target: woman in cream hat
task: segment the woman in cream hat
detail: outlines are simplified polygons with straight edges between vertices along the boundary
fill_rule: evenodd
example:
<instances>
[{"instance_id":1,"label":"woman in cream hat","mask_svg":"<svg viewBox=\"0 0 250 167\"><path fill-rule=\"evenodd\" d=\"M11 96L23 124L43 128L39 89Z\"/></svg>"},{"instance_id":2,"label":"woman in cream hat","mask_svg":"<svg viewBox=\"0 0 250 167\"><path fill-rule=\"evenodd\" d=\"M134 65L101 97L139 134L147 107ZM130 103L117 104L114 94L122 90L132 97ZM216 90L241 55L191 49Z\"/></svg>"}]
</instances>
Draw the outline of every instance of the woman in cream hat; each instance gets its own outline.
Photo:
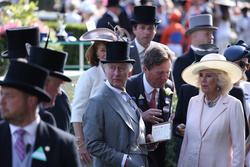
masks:
<instances>
[{"instance_id":1,"label":"woman in cream hat","mask_svg":"<svg viewBox=\"0 0 250 167\"><path fill-rule=\"evenodd\" d=\"M187 115L186 129L178 163L178 167L205 167L210 166L217 167L227 166L225 167L240 166L244 166L245 148L244 142L245 138L245 129L243 111L241 102L228 94L234 83L241 79L242 75L242 71L240 67L233 63L226 60L224 56L219 54L215 54L211 53L203 57L200 62L191 65L184 70L182 74L183 80L189 84L200 88L200 94L190 99Z\"/></svg>"}]
</instances>

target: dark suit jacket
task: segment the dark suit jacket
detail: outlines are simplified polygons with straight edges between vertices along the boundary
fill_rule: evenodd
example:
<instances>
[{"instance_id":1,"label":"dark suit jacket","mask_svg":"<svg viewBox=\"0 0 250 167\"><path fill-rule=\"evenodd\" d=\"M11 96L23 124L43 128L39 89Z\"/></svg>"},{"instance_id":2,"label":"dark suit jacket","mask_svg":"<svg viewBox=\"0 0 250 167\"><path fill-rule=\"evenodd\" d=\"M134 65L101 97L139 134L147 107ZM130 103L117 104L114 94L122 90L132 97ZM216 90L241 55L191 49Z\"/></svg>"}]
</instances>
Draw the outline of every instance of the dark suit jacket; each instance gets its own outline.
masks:
<instances>
[{"instance_id":1,"label":"dark suit jacket","mask_svg":"<svg viewBox=\"0 0 250 167\"><path fill-rule=\"evenodd\" d=\"M179 95L179 91L182 84L186 84L185 83L182 78L181 75L184 69L190 65L195 61L194 51L190 48L189 51L188 51L184 54L177 58L174 64L173 72L173 76L175 84L175 88L177 93L177 97Z\"/></svg>"},{"instance_id":2,"label":"dark suit jacket","mask_svg":"<svg viewBox=\"0 0 250 167\"><path fill-rule=\"evenodd\" d=\"M176 133L177 131L177 126L182 123L186 125L186 120L188 105L190 98L199 94L199 89L195 87L188 84L185 84L181 86L179 93L178 101L175 114L175 117L173 121L173 135L177 136L179 139L177 147L177 156L178 158L181 147L182 141L183 138ZM244 94L242 89L238 87L233 87L229 94L240 100L242 104L244 113L245 123L245 136L247 137L249 134L249 129L245 111L245 99Z\"/></svg>"},{"instance_id":3,"label":"dark suit jacket","mask_svg":"<svg viewBox=\"0 0 250 167\"><path fill-rule=\"evenodd\" d=\"M97 28L108 28L112 30L114 29L108 24L108 22L114 27L117 25L119 25L119 23L114 22L113 17L112 19L112 15L111 17L107 12L102 16L103 17L99 19L97 23Z\"/></svg>"},{"instance_id":4,"label":"dark suit jacket","mask_svg":"<svg viewBox=\"0 0 250 167\"><path fill-rule=\"evenodd\" d=\"M132 26L130 21L130 17L129 19L125 9L123 8L121 11L120 15L119 16L120 26L128 31L131 36L133 33Z\"/></svg>"},{"instance_id":5,"label":"dark suit jacket","mask_svg":"<svg viewBox=\"0 0 250 167\"><path fill-rule=\"evenodd\" d=\"M70 126L71 110L71 106L70 101L68 97L64 91L62 89L62 95L56 97L55 104L55 106L47 109L54 117L56 122L56 126L61 129L65 131L70 132Z\"/></svg>"},{"instance_id":6,"label":"dark suit jacket","mask_svg":"<svg viewBox=\"0 0 250 167\"><path fill-rule=\"evenodd\" d=\"M127 92L136 103L139 108L143 111L145 111L149 109L149 107L145 94L144 86L143 81L143 73L140 73L140 74L130 77L127 82L126 88ZM151 152L149 152L149 154L148 158L150 167L154 166L155 167L164 167L165 165L165 142L161 142L155 151ZM165 105L166 107L165 98L169 98L170 106L170 110L172 106L172 95L171 95L167 97L165 92L161 87L159 94L159 99L157 108L162 110ZM146 134L151 134L152 132L152 126L153 124L149 122L145 122L146 128ZM168 121L168 120L170 116L170 112L168 113L162 112L162 116L161 117L164 121ZM170 88L173 92L173 83L169 79L165 85L165 88ZM143 99L139 99L140 94L141 95L145 98Z\"/></svg>"},{"instance_id":7,"label":"dark suit jacket","mask_svg":"<svg viewBox=\"0 0 250 167\"><path fill-rule=\"evenodd\" d=\"M140 59L139 56L137 48L135 42L135 38L130 44L130 58L135 60L135 63L133 65L133 70L132 75L134 75L138 74L142 72ZM153 41L151 41L150 46L151 47L158 45L163 45L163 44Z\"/></svg>"},{"instance_id":8,"label":"dark suit jacket","mask_svg":"<svg viewBox=\"0 0 250 167\"><path fill-rule=\"evenodd\" d=\"M57 126L56 121L53 115L49 112L41 107L41 104L39 107L39 114L41 118L43 121L48 123L56 127Z\"/></svg>"},{"instance_id":9,"label":"dark suit jacket","mask_svg":"<svg viewBox=\"0 0 250 167\"><path fill-rule=\"evenodd\" d=\"M37 129L36 136L35 146L34 150L41 146L43 147L48 146L50 147L50 151L44 151L47 159L47 161L41 161L36 159L32 159L32 167L80 167L79 156L77 150L75 138L74 136L46 123L41 120L41 121ZM12 167L12 150L11 137L9 125L7 121L0 121L0 128L1 131L0 136L0 156L1 166L6 167Z\"/></svg>"}]
</instances>

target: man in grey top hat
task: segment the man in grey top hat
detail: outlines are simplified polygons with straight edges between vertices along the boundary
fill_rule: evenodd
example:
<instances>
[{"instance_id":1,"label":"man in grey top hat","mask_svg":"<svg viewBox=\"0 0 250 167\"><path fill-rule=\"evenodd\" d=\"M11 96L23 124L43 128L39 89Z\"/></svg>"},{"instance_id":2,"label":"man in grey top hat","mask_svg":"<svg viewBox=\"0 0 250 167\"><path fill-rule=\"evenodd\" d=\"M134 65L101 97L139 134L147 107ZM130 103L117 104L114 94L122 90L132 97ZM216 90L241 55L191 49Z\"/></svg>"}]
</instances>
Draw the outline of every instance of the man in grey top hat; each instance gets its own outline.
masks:
<instances>
[{"instance_id":1,"label":"man in grey top hat","mask_svg":"<svg viewBox=\"0 0 250 167\"><path fill-rule=\"evenodd\" d=\"M194 50L197 46L201 44L212 43L214 38L213 33L218 28L213 26L213 20L212 15L208 14L198 14L200 15L196 15L189 18L189 28L186 32L186 35L190 35L191 39L191 46L189 50L185 53L176 59L173 70L173 76L175 84L175 88L178 96L181 85L185 83L181 77L181 74L184 69L195 61L197 61L195 57Z\"/></svg>"},{"instance_id":2,"label":"man in grey top hat","mask_svg":"<svg viewBox=\"0 0 250 167\"><path fill-rule=\"evenodd\" d=\"M147 147L150 149L156 149L159 143L153 144L145 145L146 141L148 142L153 141L153 137L149 133L145 138L145 126L139 109L135 103L126 92L125 88L127 80L131 71L134 60L129 58L129 44L126 42L121 42L118 41L114 42L106 42L106 60L101 60L104 65L104 70L107 77L107 81L99 93L95 96L89 99L83 117L83 134L85 141L87 151L93 156L93 167L108 167L113 166L118 167L120 166L139 167L143 166L148 167L147 153L148 153Z\"/></svg>"}]
</instances>

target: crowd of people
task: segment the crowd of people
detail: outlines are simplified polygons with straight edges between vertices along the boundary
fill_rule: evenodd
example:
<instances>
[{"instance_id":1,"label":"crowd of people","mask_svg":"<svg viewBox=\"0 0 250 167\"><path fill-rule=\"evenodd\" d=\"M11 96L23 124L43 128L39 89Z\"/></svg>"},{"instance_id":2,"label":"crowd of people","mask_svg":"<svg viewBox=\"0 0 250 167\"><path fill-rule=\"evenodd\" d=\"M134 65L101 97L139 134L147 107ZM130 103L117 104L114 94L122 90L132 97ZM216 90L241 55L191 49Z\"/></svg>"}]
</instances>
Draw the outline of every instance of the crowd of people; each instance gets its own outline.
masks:
<instances>
[{"instance_id":1,"label":"crowd of people","mask_svg":"<svg viewBox=\"0 0 250 167\"><path fill-rule=\"evenodd\" d=\"M154 125L167 122L173 124L167 132L177 137L178 143L176 153L177 167L203 167L211 166L250 167L250 140L249 135L250 117L250 100L249 65L250 49L246 35L248 16L246 6L240 8L241 13L236 18L237 4L233 1L228 0L202 1L152 1L148 0L134 1L122 1L125 7L117 0L108 0L102 14L96 15L97 9L101 9L99 2L84 0L81 7L83 12L81 20L86 26L88 31L80 37L79 41L91 41L92 45L87 50L85 54L90 68L82 73L75 88L72 106L67 95L59 86L64 82L71 82L70 78L63 73L68 53L50 49L47 41L44 48L40 46L40 36L38 27L31 27L11 28L6 30L8 50L1 54L2 58L9 59L9 67L4 77L0 82L1 90L0 110L1 116L0 127L1 131L0 136L0 160L4 166L20 167L57 166L78 167L82 166L105 167L117 166L126 167L166 167L166 140L155 140ZM176 109L172 112L174 92L178 98ZM69 21L72 21L74 10L70 8ZM73 126L74 135L70 133L71 122ZM170 116L175 111L175 118ZM233 34L232 27L236 30Z\"/></svg>"}]
</instances>

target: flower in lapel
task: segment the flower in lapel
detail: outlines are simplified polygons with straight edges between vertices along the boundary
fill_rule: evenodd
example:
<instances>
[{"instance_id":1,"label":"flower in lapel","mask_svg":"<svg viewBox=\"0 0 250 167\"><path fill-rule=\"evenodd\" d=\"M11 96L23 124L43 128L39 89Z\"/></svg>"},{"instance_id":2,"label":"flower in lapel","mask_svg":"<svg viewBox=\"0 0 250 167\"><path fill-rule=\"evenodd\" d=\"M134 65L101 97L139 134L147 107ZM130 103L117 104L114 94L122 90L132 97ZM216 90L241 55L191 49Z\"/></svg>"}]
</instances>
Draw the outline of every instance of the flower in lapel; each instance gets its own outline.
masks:
<instances>
[{"instance_id":1,"label":"flower in lapel","mask_svg":"<svg viewBox=\"0 0 250 167\"><path fill-rule=\"evenodd\" d=\"M170 88L166 88L164 89L166 96L170 96L172 93L173 95L173 93Z\"/></svg>"}]
</instances>

